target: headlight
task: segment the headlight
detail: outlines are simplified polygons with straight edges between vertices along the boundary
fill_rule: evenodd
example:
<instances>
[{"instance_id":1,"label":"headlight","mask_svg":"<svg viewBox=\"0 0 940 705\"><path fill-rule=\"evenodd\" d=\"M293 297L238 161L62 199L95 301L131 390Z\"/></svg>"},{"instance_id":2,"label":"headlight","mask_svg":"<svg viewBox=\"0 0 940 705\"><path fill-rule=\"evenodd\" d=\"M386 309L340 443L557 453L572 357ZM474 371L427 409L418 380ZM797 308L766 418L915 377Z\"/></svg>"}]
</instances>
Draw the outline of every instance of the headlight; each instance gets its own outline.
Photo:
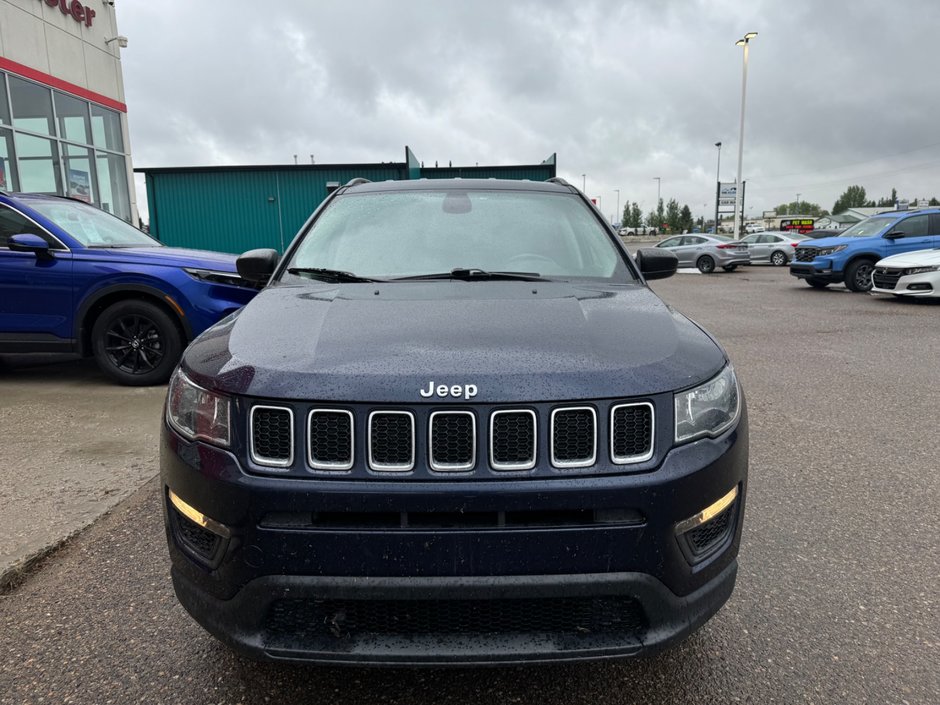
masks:
<instances>
[{"instance_id":1,"label":"headlight","mask_svg":"<svg viewBox=\"0 0 940 705\"><path fill-rule=\"evenodd\" d=\"M932 272L940 271L940 266L925 266L923 267L917 267L905 269L902 274L906 276L911 275Z\"/></svg>"},{"instance_id":2,"label":"headlight","mask_svg":"<svg viewBox=\"0 0 940 705\"><path fill-rule=\"evenodd\" d=\"M837 245L839 246L826 247L820 248L817 254L821 256L824 255L828 255L836 253L846 249L848 245Z\"/></svg>"},{"instance_id":3,"label":"headlight","mask_svg":"<svg viewBox=\"0 0 940 705\"><path fill-rule=\"evenodd\" d=\"M173 428L189 440L201 439L225 447L230 446L230 403L228 398L201 388L194 383L178 369L169 383L167 405L167 420Z\"/></svg>"},{"instance_id":4,"label":"headlight","mask_svg":"<svg viewBox=\"0 0 940 705\"><path fill-rule=\"evenodd\" d=\"M729 428L736 420L740 411L740 394L737 381L732 366L729 364L716 376L704 384L690 390L675 394L675 439L677 443L684 442L703 436L717 436Z\"/></svg>"},{"instance_id":5,"label":"headlight","mask_svg":"<svg viewBox=\"0 0 940 705\"><path fill-rule=\"evenodd\" d=\"M259 288L253 283L241 278L237 273L214 270L195 268L183 268L186 273L196 280L211 283L250 288Z\"/></svg>"}]
</instances>

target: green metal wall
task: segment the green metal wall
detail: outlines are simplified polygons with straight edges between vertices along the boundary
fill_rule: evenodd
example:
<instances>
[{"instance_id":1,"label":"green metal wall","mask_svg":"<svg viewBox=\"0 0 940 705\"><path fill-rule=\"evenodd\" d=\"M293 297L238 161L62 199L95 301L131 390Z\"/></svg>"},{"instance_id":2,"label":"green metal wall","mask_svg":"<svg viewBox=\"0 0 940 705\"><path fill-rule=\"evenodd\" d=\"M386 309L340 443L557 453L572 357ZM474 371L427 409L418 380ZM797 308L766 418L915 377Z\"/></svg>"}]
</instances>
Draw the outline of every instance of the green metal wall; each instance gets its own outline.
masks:
<instances>
[{"instance_id":1,"label":"green metal wall","mask_svg":"<svg viewBox=\"0 0 940 705\"><path fill-rule=\"evenodd\" d=\"M356 176L376 181L402 178L402 170L398 164L383 165L327 166L321 167L302 166L273 168L261 167L154 169L145 171L151 234L166 245L238 253L255 248L268 247L283 251L309 216L327 195L327 183L344 184Z\"/></svg>"},{"instance_id":2,"label":"green metal wall","mask_svg":"<svg viewBox=\"0 0 940 705\"><path fill-rule=\"evenodd\" d=\"M233 253L237 254L253 248L272 248L283 252L309 216L327 196L330 182L341 186L357 176L376 181L416 178L488 178L545 180L556 176L555 154L539 165L517 166L421 167L410 149L406 148L406 161L401 163L334 165L196 167L137 169L145 174L151 234L167 245Z\"/></svg>"}]
</instances>

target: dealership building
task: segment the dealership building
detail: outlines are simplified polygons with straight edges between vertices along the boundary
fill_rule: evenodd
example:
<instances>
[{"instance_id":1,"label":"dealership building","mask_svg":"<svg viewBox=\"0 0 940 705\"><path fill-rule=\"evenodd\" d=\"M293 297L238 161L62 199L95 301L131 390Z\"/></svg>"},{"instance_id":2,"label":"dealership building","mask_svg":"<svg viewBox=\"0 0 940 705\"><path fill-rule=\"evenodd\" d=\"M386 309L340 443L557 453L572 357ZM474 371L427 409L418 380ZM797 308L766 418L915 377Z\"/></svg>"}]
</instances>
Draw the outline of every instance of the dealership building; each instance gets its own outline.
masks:
<instances>
[{"instance_id":1,"label":"dealership building","mask_svg":"<svg viewBox=\"0 0 940 705\"><path fill-rule=\"evenodd\" d=\"M137 218L120 53L127 40L119 35L112 0L0 0L0 190L49 193L82 199L135 224Z\"/></svg>"}]
</instances>

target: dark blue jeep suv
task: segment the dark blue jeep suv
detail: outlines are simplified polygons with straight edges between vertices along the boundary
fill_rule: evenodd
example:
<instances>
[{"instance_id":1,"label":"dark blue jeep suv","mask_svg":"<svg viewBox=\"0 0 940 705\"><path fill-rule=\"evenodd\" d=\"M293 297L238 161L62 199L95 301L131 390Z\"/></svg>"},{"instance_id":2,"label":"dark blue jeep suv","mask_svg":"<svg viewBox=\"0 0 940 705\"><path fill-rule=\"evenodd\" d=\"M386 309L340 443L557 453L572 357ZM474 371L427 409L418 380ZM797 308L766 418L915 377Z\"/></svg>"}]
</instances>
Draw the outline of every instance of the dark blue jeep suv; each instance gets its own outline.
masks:
<instances>
[{"instance_id":1,"label":"dark blue jeep suv","mask_svg":"<svg viewBox=\"0 0 940 705\"><path fill-rule=\"evenodd\" d=\"M704 623L728 599L734 586L747 483L748 433L744 399L732 366L720 345L700 327L663 303L645 282L676 272L675 254L641 249L634 260L583 194L563 181L457 180L374 183L356 180L335 191L312 216L281 260L270 249L245 253L237 264L243 277L268 283L252 302L193 341L170 382L161 445L163 500L174 587L182 604L208 631L235 648L260 658L354 664L470 664L613 658L649 652L677 642Z\"/></svg>"},{"instance_id":2,"label":"dark blue jeep suv","mask_svg":"<svg viewBox=\"0 0 940 705\"><path fill-rule=\"evenodd\" d=\"M94 356L102 370L123 385L148 385L166 382L178 362L183 349L193 337L249 301L258 288L237 275L234 256L166 247L120 219L80 201L50 196L0 193L0 353L63 352Z\"/></svg>"}]
</instances>

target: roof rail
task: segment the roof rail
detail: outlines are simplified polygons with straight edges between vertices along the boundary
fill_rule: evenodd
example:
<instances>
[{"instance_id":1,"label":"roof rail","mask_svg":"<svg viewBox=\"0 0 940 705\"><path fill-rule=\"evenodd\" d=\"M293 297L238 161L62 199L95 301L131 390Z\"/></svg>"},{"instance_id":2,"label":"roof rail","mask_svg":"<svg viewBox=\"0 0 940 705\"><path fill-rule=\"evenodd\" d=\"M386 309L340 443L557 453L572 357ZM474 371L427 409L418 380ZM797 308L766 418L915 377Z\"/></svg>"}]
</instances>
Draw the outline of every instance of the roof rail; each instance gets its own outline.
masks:
<instances>
[{"instance_id":1,"label":"roof rail","mask_svg":"<svg viewBox=\"0 0 940 705\"><path fill-rule=\"evenodd\" d=\"M345 185L347 187L359 185L364 184L372 183L372 181L368 179L361 177L357 177L349 180Z\"/></svg>"},{"instance_id":2,"label":"roof rail","mask_svg":"<svg viewBox=\"0 0 940 705\"><path fill-rule=\"evenodd\" d=\"M566 186L573 189L575 188L568 182L564 179L560 177L553 177L546 180L547 183L553 183L561 185Z\"/></svg>"}]
</instances>

